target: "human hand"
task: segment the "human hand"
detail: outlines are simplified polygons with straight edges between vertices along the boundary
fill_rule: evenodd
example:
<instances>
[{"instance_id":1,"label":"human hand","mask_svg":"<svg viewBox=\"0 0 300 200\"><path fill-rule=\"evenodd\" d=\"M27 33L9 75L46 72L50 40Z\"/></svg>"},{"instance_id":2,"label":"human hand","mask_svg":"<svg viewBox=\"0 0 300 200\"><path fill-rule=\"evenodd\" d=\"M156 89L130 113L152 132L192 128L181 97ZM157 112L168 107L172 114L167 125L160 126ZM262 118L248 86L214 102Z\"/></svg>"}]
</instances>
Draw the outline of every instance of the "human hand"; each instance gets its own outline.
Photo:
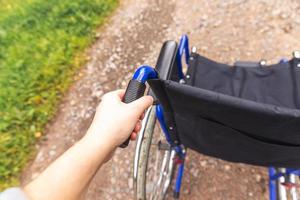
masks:
<instances>
[{"instance_id":1,"label":"human hand","mask_svg":"<svg viewBox=\"0 0 300 200\"><path fill-rule=\"evenodd\" d=\"M110 92L104 95L101 102L97 108L96 113L87 135L92 135L95 139L100 140L111 146L114 149L120 145L129 137L133 140L136 139L138 133L141 127L141 123L140 120L142 119L144 111L153 104L153 98L150 96L144 96L137 100L128 104L123 103L122 100L126 90L118 90L116 91Z\"/></svg>"}]
</instances>

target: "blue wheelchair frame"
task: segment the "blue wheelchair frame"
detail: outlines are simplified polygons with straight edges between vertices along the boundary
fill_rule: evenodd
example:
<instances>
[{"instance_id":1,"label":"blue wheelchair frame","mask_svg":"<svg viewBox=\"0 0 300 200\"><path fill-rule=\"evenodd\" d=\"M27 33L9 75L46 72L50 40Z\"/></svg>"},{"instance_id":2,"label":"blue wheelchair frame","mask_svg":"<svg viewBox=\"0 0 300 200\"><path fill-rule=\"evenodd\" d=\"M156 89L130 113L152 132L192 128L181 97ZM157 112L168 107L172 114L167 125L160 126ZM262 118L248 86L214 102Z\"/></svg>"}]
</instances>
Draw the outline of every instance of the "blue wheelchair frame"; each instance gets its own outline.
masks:
<instances>
[{"instance_id":1,"label":"blue wheelchair frame","mask_svg":"<svg viewBox=\"0 0 300 200\"><path fill-rule=\"evenodd\" d=\"M171 137L164 119L162 106L158 104L156 107L156 116L158 120L163 131L165 137L171 148L175 150L177 157L177 161L174 163L178 164L178 168L175 186L174 191L174 196L178 198L181 186L184 169L184 164L186 153L185 147L181 144L174 144L171 139ZM270 200L277 200L277 186L276 182L280 177L285 176L292 174L300 176L300 170L296 169L286 169L285 173L275 171L277 169L273 167L268 167L269 181L269 196ZM178 70L178 76L181 81L185 76L183 72L182 56L185 54L185 61L188 66L190 54L189 49L189 41L187 35L183 35L180 40L180 41L176 57L176 59ZM138 68L134 74L132 79L144 83L148 80L158 78L158 75L154 68L144 65ZM282 62L286 62L286 58L279 61Z\"/></svg>"}]
</instances>

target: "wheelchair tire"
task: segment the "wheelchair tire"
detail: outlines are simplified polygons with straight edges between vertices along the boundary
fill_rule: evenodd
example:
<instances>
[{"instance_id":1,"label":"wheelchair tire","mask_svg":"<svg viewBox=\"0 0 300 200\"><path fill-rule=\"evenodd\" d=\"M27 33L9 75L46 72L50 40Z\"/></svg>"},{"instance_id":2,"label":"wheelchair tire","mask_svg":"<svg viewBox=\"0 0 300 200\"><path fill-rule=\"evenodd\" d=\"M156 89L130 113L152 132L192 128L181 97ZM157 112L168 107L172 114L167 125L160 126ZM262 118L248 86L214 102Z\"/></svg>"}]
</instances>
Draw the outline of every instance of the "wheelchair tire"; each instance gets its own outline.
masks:
<instances>
[{"instance_id":1,"label":"wheelchair tire","mask_svg":"<svg viewBox=\"0 0 300 200\"><path fill-rule=\"evenodd\" d=\"M150 116L145 116L147 121L145 124L144 132L141 144L139 148L139 152L137 156L137 171L135 183L135 199L140 200L163 200L165 197L165 193L161 192L156 191L149 192L149 188L155 188L154 184L155 185L160 181L160 177L157 182L151 183L148 180L149 174L156 173L152 168L154 164L153 159L155 149L157 148L157 151L160 151L159 147L160 143L155 141L157 136L158 137L164 138L163 134L155 130L156 118L156 107L152 106L148 114ZM172 153L171 147L170 150L164 150L164 159L163 159L168 167L169 177L168 182L161 182L166 187L164 188L168 188L171 182L172 182L174 167L171 166L173 162L171 155L175 156L175 152ZM162 169L163 163L161 164L156 164ZM157 157L155 162L161 161ZM160 154L160 152L156 152L156 154ZM165 157L169 158L165 161ZM154 197L152 195L156 193Z\"/></svg>"}]
</instances>

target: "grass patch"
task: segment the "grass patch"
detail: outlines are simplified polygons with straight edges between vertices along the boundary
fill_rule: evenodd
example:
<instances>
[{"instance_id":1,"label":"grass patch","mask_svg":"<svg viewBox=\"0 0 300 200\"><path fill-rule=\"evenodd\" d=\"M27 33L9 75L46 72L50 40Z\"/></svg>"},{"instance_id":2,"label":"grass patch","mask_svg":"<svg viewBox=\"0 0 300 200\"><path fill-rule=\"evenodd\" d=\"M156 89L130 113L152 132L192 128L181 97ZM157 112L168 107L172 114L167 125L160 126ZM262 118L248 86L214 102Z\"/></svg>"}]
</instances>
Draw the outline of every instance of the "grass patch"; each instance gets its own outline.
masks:
<instances>
[{"instance_id":1,"label":"grass patch","mask_svg":"<svg viewBox=\"0 0 300 200\"><path fill-rule=\"evenodd\" d=\"M55 106L60 96L66 89L72 81L72 75L80 66L84 60L82 52L93 41L95 28L103 23L105 18L118 4L117 0L28 0L0 0L0 122L0 190L10 186L18 184L18 176L31 155L36 139L43 130L45 123L52 117L55 110Z\"/></svg>"}]
</instances>

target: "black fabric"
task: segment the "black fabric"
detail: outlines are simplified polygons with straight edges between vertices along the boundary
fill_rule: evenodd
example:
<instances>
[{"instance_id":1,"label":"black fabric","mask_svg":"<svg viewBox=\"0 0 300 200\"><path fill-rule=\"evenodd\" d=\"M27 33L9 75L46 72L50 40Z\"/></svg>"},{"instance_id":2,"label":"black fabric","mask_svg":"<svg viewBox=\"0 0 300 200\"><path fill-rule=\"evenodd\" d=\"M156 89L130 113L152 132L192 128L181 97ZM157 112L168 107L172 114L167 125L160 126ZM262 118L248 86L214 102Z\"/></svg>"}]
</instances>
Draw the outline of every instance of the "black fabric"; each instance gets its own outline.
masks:
<instances>
[{"instance_id":1,"label":"black fabric","mask_svg":"<svg viewBox=\"0 0 300 200\"><path fill-rule=\"evenodd\" d=\"M148 82L150 86L152 91L154 92L156 97L159 97L159 103L162 105L164 113L164 119L171 137L171 138L175 145L177 145L179 142L179 137L177 131L176 122L174 116L174 112L170 103L170 99L168 99L168 95L166 95L166 89L164 84L161 84L160 80L158 79L152 79L154 80L149 80ZM171 126L171 130L170 128Z\"/></svg>"},{"instance_id":2,"label":"black fabric","mask_svg":"<svg viewBox=\"0 0 300 200\"><path fill-rule=\"evenodd\" d=\"M177 133L181 142L187 147L208 155L231 161L266 166L298 168L300 164L300 116L298 90L300 81L295 77L300 77L300 70L296 65L296 61L263 67L233 67L217 63L193 53L188 73L191 77L186 80L188 85L184 85L173 81L156 80L153 84L163 85L164 91L157 95L159 100L163 98L168 99L172 108L177 128Z\"/></svg>"},{"instance_id":3,"label":"black fabric","mask_svg":"<svg viewBox=\"0 0 300 200\"><path fill-rule=\"evenodd\" d=\"M300 87L300 68L292 65L293 61L285 63L279 63L275 65L260 67L235 67L218 63L196 54L193 54L194 59L190 63L190 67L187 73L190 74L191 78L187 80L187 84L197 87L241 98L269 104L291 108L300 108L299 85Z\"/></svg>"}]
</instances>

